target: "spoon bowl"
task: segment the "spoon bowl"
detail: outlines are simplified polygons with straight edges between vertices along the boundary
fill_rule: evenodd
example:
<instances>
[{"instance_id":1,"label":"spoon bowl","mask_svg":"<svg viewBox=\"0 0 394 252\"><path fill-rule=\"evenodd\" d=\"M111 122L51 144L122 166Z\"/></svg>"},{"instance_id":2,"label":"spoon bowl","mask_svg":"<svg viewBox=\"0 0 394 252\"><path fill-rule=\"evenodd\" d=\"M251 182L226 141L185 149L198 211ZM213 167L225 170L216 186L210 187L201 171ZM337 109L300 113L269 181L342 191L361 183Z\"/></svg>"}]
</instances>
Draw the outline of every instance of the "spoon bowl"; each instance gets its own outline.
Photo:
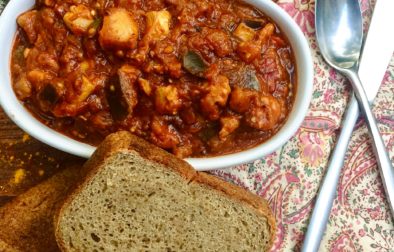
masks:
<instances>
[{"instance_id":1,"label":"spoon bowl","mask_svg":"<svg viewBox=\"0 0 394 252\"><path fill-rule=\"evenodd\" d=\"M325 60L333 67L338 70L347 69L357 67L362 45L363 37L362 17L360 7L358 1L352 0L332 0L328 1L316 1L316 36L322 54Z\"/></svg>"}]
</instances>

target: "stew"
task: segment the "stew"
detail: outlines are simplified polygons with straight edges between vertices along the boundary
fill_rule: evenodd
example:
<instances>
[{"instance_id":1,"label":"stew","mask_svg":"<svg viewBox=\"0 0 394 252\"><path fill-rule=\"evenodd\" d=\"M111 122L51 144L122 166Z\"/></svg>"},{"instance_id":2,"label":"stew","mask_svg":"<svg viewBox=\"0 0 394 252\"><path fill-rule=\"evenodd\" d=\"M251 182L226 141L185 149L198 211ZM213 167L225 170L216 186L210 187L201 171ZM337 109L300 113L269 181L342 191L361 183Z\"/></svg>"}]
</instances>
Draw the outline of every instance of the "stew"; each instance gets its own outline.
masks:
<instances>
[{"instance_id":1,"label":"stew","mask_svg":"<svg viewBox=\"0 0 394 252\"><path fill-rule=\"evenodd\" d=\"M240 151L260 144L277 132L284 123L293 104L295 87L295 64L292 50L285 36L274 22L253 7L234 0L148 0L37 0L35 8L21 15L16 19L19 26L12 55L11 70L14 90L18 98L37 118L50 127L80 141L95 145L99 144L107 134L121 130L127 130L181 157L215 156Z\"/></svg>"}]
</instances>

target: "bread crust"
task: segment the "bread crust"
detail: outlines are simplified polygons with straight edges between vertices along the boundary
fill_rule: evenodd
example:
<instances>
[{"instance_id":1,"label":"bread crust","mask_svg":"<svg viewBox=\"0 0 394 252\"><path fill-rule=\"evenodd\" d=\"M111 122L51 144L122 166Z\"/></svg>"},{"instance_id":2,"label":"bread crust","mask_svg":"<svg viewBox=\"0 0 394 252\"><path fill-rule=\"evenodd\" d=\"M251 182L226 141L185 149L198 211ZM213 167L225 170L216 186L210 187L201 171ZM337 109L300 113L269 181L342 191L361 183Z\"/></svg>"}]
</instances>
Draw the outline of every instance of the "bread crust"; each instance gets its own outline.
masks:
<instances>
[{"instance_id":1,"label":"bread crust","mask_svg":"<svg viewBox=\"0 0 394 252\"><path fill-rule=\"evenodd\" d=\"M22 252L22 251L16 248L11 246L4 241L2 240L0 240L0 251L5 252Z\"/></svg>"},{"instance_id":2,"label":"bread crust","mask_svg":"<svg viewBox=\"0 0 394 252\"><path fill-rule=\"evenodd\" d=\"M62 206L55 216L54 222L55 226L55 236L61 250L65 251L66 247L60 236L58 223L63 210L67 207L84 187L97 173L104 164L108 158L117 153L124 152L134 152L146 159L163 165L179 174L189 182L199 183L209 187L220 192L225 196L244 203L256 211L260 215L266 218L271 232L271 237L267 251L273 244L276 231L276 222L268 203L260 197L242 188L222 180L218 178L203 172L197 172L193 167L183 160L178 158L162 149L148 142L125 131L121 131L110 135L105 139L92 156L84 165L83 170L86 170L86 177L79 182L73 191L65 200Z\"/></svg>"},{"instance_id":3,"label":"bread crust","mask_svg":"<svg viewBox=\"0 0 394 252\"><path fill-rule=\"evenodd\" d=\"M43 247L47 251L59 251L54 234L53 222L51 220L59 205L61 205L71 186L80 176L79 172L81 167L75 165L57 173L47 180L18 196L0 208L0 251L42 251Z\"/></svg>"}]
</instances>

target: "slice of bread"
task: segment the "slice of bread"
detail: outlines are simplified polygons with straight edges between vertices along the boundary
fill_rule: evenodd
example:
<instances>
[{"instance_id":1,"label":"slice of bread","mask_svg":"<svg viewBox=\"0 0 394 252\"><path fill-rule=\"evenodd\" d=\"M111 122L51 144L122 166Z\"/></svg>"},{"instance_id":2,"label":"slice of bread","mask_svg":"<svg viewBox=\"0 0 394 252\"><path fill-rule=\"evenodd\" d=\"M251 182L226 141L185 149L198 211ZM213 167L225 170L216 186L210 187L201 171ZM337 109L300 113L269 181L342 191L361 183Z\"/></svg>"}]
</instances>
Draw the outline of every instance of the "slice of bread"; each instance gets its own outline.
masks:
<instances>
[{"instance_id":1,"label":"slice of bread","mask_svg":"<svg viewBox=\"0 0 394 252\"><path fill-rule=\"evenodd\" d=\"M22 250L20 250L11 246L2 240L0 240L0 251L5 252L22 252Z\"/></svg>"},{"instance_id":2,"label":"slice of bread","mask_svg":"<svg viewBox=\"0 0 394 252\"><path fill-rule=\"evenodd\" d=\"M61 251L267 251L272 245L275 232L275 222L267 202L250 192L205 173L197 172L184 161L126 132L118 132L108 137L85 165L85 169L90 170L86 177L66 200L55 219L55 235Z\"/></svg>"},{"instance_id":3,"label":"slice of bread","mask_svg":"<svg viewBox=\"0 0 394 252\"><path fill-rule=\"evenodd\" d=\"M0 251L27 251L31 252L46 251L50 252L55 251L60 251L55 240L53 222L54 213L58 210L69 190L76 180L81 178L80 167L71 167L56 174L52 177L15 198L0 208Z\"/></svg>"}]
</instances>

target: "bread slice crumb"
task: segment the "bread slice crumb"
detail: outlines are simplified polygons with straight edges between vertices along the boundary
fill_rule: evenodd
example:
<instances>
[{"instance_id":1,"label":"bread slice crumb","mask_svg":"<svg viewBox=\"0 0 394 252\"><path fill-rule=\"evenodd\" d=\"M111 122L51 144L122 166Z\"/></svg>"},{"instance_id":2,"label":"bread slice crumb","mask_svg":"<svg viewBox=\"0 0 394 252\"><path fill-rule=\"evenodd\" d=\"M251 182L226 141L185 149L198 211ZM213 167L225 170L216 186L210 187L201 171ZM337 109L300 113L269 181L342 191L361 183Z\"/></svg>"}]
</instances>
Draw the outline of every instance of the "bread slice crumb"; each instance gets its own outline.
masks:
<instances>
[{"instance_id":1,"label":"bread slice crumb","mask_svg":"<svg viewBox=\"0 0 394 252\"><path fill-rule=\"evenodd\" d=\"M84 169L90 169L90 173L66 200L55 220L56 238L62 251L267 251L271 247L275 232L275 223L272 213L264 200L241 188L204 173L197 172L185 162L137 137L121 131L109 136L87 164Z\"/></svg>"}]
</instances>

